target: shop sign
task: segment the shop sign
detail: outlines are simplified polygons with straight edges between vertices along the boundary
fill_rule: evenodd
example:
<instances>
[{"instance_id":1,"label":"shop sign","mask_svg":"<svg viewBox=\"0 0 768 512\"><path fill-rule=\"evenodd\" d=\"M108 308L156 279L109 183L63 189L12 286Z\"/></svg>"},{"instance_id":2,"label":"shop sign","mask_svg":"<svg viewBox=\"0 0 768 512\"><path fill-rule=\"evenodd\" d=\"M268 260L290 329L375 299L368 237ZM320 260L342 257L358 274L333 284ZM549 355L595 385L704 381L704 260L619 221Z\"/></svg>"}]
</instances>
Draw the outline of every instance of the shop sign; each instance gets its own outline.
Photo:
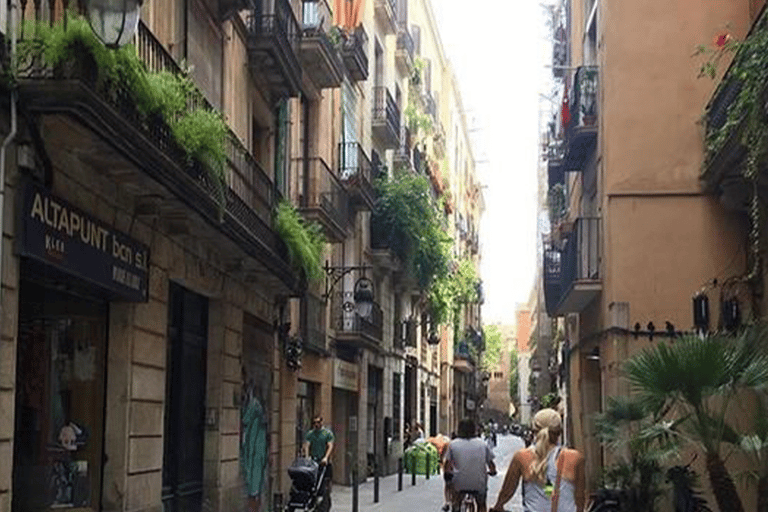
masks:
<instances>
[{"instance_id":1,"label":"shop sign","mask_svg":"<svg viewBox=\"0 0 768 512\"><path fill-rule=\"evenodd\" d=\"M44 188L29 182L24 189L21 205L21 233L20 254L48 264L100 286L130 301L146 301L148 292L148 270L149 248L54 195Z\"/></svg>"},{"instance_id":2,"label":"shop sign","mask_svg":"<svg viewBox=\"0 0 768 512\"><path fill-rule=\"evenodd\" d=\"M357 365L344 361L338 359L334 359L334 375L333 386L337 388L344 389L349 391L358 392L358 382L359 370Z\"/></svg>"}]
</instances>

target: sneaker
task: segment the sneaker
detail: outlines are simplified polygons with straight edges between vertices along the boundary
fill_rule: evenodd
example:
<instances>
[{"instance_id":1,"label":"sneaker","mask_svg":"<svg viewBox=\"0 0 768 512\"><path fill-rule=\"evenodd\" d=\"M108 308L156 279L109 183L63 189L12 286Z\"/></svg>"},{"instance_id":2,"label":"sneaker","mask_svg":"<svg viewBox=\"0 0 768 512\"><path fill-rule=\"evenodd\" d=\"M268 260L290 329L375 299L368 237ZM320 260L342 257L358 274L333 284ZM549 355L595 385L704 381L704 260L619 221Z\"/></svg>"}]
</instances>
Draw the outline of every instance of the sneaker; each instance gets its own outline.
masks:
<instances>
[{"instance_id":1,"label":"sneaker","mask_svg":"<svg viewBox=\"0 0 768 512\"><path fill-rule=\"evenodd\" d=\"M450 505L448 504L444 504L443 508L442 506L442 511L444 512L448 512L450 509Z\"/></svg>"}]
</instances>

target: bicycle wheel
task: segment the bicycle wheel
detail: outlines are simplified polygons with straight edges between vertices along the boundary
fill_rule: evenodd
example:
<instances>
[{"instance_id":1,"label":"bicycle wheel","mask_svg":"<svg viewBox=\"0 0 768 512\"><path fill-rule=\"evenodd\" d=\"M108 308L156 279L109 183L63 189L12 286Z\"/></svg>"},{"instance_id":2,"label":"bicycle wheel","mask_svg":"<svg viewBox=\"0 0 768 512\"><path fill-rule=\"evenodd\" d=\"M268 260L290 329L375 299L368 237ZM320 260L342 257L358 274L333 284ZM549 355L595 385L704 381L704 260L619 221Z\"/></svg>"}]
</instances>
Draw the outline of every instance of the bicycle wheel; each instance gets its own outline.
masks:
<instances>
[{"instance_id":1,"label":"bicycle wheel","mask_svg":"<svg viewBox=\"0 0 768 512\"><path fill-rule=\"evenodd\" d=\"M477 512L477 505L474 497L468 495L463 498L461 502L460 512Z\"/></svg>"}]
</instances>

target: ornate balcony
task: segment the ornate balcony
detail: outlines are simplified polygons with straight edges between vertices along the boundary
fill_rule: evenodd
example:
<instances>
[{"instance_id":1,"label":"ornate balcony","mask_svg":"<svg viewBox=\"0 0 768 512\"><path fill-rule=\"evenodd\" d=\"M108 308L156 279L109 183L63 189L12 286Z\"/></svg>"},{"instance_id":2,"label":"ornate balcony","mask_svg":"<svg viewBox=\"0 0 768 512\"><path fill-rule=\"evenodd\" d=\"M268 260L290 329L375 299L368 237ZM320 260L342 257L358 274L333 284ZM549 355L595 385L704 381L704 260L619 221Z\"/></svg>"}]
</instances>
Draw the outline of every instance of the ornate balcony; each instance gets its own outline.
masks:
<instances>
[{"instance_id":1,"label":"ornate balcony","mask_svg":"<svg viewBox=\"0 0 768 512\"><path fill-rule=\"evenodd\" d=\"M340 143L340 162L339 177L349 193L352 206L357 209L369 210L373 208L375 200L375 190L373 184L373 165L360 144L356 142Z\"/></svg>"},{"instance_id":2,"label":"ornate balcony","mask_svg":"<svg viewBox=\"0 0 768 512\"><path fill-rule=\"evenodd\" d=\"M425 90L422 95L423 104L425 113L431 117L435 123L438 121L437 105L431 91Z\"/></svg>"},{"instance_id":3,"label":"ornate balcony","mask_svg":"<svg viewBox=\"0 0 768 512\"><path fill-rule=\"evenodd\" d=\"M566 151L563 166L563 171L583 171L586 164L595 151L597 138L599 113L598 104L599 97L598 92L598 68L594 66L580 66L574 75L572 87L569 92L570 120L567 124L565 132Z\"/></svg>"},{"instance_id":4,"label":"ornate balcony","mask_svg":"<svg viewBox=\"0 0 768 512\"><path fill-rule=\"evenodd\" d=\"M301 327L301 335L304 349L313 352L323 355L329 355L326 330L324 326L325 322L326 304L323 300L307 292L302 299L300 307Z\"/></svg>"},{"instance_id":5,"label":"ornate balcony","mask_svg":"<svg viewBox=\"0 0 768 512\"><path fill-rule=\"evenodd\" d=\"M602 287L600 268L601 231L599 218L580 218L575 221L573 230L565 236L562 250L551 246L544 251L544 288L547 313L551 316L559 316L569 313L581 312L587 306L600 294Z\"/></svg>"},{"instance_id":6,"label":"ornate balcony","mask_svg":"<svg viewBox=\"0 0 768 512\"><path fill-rule=\"evenodd\" d=\"M102 76L100 80L96 62L86 51L74 56L71 62L54 70L45 67L37 60L20 74L18 88L26 110L37 119L53 162L76 153L119 183L121 193L137 202L137 210L154 212L177 233L193 231L200 240L215 240L224 254L231 255L231 263L240 262L239 268L248 275L259 275L265 285L297 294L302 288L298 275L291 269L285 244L272 229L272 215L280 196L272 180L230 131L224 142L227 158L224 171L226 179L223 189L199 161L189 162L186 153L176 142L167 124L160 118L147 118L137 109L134 93L124 81ZM140 23L134 43L138 54L150 71L182 72L180 68L144 24ZM202 99L194 107L212 110ZM142 198L152 197L142 204Z\"/></svg>"},{"instance_id":7,"label":"ornate balcony","mask_svg":"<svg viewBox=\"0 0 768 512\"><path fill-rule=\"evenodd\" d=\"M397 8L394 0L375 0L374 5L374 13L376 18L384 29L386 34L395 34L398 26L397 19Z\"/></svg>"},{"instance_id":8,"label":"ornate balcony","mask_svg":"<svg viewBox=\"0 0 768 512\"><path fill-rule=\"evenodd\" d=\"M326 0L304 0L302 4L302 35L300 43L300 59L303 70L317 87L321 89L338 87L342 83L344 72L344 67L336 47L329 36L332 25L332 12Z\"/></svg>"},{"instance_id":9,"label":"ornate balcony","mask_svg":"<svg viewBox=\"0 0 768 512\"><path fill-rule=\"evenodd\" d=\"M441 160L445 157L446 145L446 138L445 131L441 122L439 120L434 123L433 138L433 150L437 159Z\"/></svg>"},{"instance_id":10,"label":"ornate balcony","mask_svg":"<svg viewBox=\"0 0 768 512\"><path fill-rule=\"evenodd\" d=\"M342 33L342 48L341 52L343 61L351 80L356 81L363 81L367 80L369 73L367 51L368 37L362 25L359 25L352 34Z\"/></svg>"},{"instance_id":11,"label":"ornate balcony","mask_svg":"<svg viewBox=\"0 0 768 512\"><path fill-rule=\"evenodd\" d=\"M566 154L566 145L564 139L554 139L547 144L546 153L549 188L558 183L564 183L565 179L564 162Z\"/></svg>"},{"instance_id":12,"label":"ornate balcony","mask_svg":"<svg viewBox=\"0 0 768 512\"><path fill-rule=\"evenodd\" d=\"M378 304L374 304L370 315L366 317L361 316L354 307L353 292L335 292L331 305L331 309L336 315L334 321L336 343L342 343L359 348L380 350L383 338L383 313Z\"/></svg>"},{"instance_id":13,"label":"ornate balcony","mask_svg":"<svg viewBox=\"0 0 768 512\"><path fill-rule=\"evenodd\" d=\"M415 54L415 43L406 25L407 24L401 24L398 30L397 37L395 57L397 66L401 73L405 75L409 75L413 69Z\"/></svg>"},{"instance_id":14,"label":"ornate balcony","mask_svg":"<svg viewBox=\"0 0 768 512\"><path fill-rule=\"evenodd\" d=\"M469 345L466 341L461 341L454 346L454 368L463 373L471 373L475 371L474 360L470 352Z\"/></svg>"},{"instance_id":15,"label":"ornate balcony","mask_svg":"<svg viewBox=\"0 0 768 512\"><path fill-rule=\"evenodd\" d=\"M264 80L274 98L297 97L301 91L302 77L302 70L299 60L300 34L299 26L288 0L274 0L274 8L260 13L255 11L247 18L249 67L257 83Z\"/></svg>"},{"instance_id":16,"label":"ornate balcony","mask_svg":"<svg viewBox=\"0 0 768 512\"><path fill-rule=\"evenodd\" d=\"M393 156L393 164L396 169L400 169L412 172L414 170L413 165L411 147L412 149L411 132L407 126L402 126L402 133L400 139L400 143Z\"/></svg>"},{"instance_id":17,"label":"ornate balcony","mask_svg":"<svg viewBox=\"0 0 768 512\"><path fill-rule=\"evenodd\" d=\"M347 236L347 229L349 225L349 207L350 199L347 191L339 178L321 158L307 158L293 160L296 177L298 176L300 192L299 211L307 218L318 222L323 228L328 239L333 242L342 242Z\"/></svg>"},{"instance_id":18,"label":"ornate balcony","mask_svg":"<svg viewBox=\"0 0 768 512\"><path fill-rule=\"evenodd\" d=\"M374 99L372 117L372 124L373 136L377 138L383 147L387 149L394 149L398 147L400 140L400 112L398 107L389 91L386 87L380 86L373 88Z\"/></svg>"}]
</instances>

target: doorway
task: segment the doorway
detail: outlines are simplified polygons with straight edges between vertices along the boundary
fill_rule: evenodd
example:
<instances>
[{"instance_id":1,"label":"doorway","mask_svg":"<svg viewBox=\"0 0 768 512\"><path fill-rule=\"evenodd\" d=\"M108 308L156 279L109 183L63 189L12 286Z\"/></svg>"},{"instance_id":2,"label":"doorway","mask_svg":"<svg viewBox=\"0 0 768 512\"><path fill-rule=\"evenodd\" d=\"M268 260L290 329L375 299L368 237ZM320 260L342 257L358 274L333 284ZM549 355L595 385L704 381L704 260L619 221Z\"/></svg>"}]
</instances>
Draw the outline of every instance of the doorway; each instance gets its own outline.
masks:
<instances>
[{"instance_id":1,"label":"doorway","mask_svg":"<svg viewBox=\"0 0 768 512\"><path fill-rule=\"evenodd\" d=\"M170 284L166 383L165 422L162 499L165 512L200 512L202 507L203 487L203 471L207 358L208 299L190 291L175 283Z\"/></svg>"},{"instance_id":2,"label":"doorway","mask_svg":"<svg viewBox=\"0 0 768 512\"><path fill-rule=\"evenodd\" d=\"M91 511L100 509L103 452L105 368L107 337L107 303L65 293L23 280L20 289L14 446L12 511L17 512L54 510L64 508Z\"/></svg>"}]
</instances>

